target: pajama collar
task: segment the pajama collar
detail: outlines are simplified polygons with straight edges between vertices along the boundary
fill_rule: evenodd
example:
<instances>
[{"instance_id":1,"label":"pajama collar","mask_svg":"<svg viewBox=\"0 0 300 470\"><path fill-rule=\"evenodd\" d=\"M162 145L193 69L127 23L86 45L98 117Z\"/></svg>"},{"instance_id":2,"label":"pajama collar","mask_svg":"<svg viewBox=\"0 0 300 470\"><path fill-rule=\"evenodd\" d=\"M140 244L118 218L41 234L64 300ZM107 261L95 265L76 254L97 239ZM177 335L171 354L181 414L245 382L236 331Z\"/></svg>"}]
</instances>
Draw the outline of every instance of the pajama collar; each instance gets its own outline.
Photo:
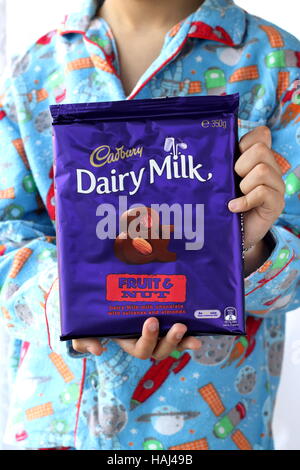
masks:
<instances>
[{"instance_id":1,"label":"pajama collar","mask_svg":"<svg viewBox=\"0 0 300 470\"><path fill-rule=\"evenodd\" d=\"M203 4L193 13L187 18L176 25L169 31L168 35L172 37L177 35L183 26L189 21L190 25L188 32L188 36L194 38L210 40L219 42L229 46L236 46L242 43L246 26L246 12L235 4L232 0L205 0ZM85 34L87 31L92 20L96 14L99 2L96 0L83 0L78 10L65 17L64 21L60 28L60 33L67 37L71 33Z\"/></svg>"}]
</instances>

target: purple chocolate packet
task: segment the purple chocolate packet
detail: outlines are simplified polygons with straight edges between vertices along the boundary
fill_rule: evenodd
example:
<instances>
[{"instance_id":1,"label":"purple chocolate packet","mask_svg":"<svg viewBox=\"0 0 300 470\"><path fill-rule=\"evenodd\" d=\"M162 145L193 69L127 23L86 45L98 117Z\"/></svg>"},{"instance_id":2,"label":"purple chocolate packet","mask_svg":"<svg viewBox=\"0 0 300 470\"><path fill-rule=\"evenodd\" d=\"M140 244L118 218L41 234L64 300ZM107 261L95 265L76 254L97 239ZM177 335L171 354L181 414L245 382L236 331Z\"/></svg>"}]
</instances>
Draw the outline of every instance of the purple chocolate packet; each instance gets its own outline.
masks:
<instances>
[{"instance_id":1,"label":"purple chocolate packet","mask_svg":"<svg viewBox=\"0 0 300 470\"><path fill-rule=\"evenodd\" d=\"M57 105L51 106L54 134L58 256L60 283L61 340L85 337L138 337L141 333L143 322L150 316L158 317L160 326L160 335L164 335L174 323L180 322L188 326L188 335L245 335L244 292L241 217L229 211L227 203L238 195L238 181L233 169L238 153L237 115L239 102L238 94L223 96L185 97Z\"/></svg>"}]
</instances>

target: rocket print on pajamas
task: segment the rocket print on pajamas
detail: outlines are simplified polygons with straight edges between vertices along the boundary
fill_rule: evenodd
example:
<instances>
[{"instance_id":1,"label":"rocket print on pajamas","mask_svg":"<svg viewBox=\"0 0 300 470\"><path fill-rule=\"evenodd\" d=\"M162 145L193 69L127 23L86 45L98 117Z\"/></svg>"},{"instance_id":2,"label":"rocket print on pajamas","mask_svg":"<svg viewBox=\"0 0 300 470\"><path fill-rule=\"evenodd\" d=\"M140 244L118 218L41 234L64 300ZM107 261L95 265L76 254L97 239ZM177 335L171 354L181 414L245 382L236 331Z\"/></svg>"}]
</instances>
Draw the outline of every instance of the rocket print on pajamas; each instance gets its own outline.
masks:
<instances>
[{"instance_id":1,"label":"rocket print on pajamas","mask_svg":"<svg viewBox=\"0 0 300 470\"><path fill-rule=\"evenodd\" d=\"M169 450L209 450L208 442L206 438L203 438L198 440L189 442L182 444L177 445L169 447Z\"/></svg>"},{"instance_id":2,"label":"rocket print on pajamas","mask_svg":"<svg viewBox=\"0 0 300 470\"><path fill-rule=\"evenodd\" d=\"M156 392L172 371L175 374L179 373L186 365L190 361L191 357L188 353L181 354L180 352L175 350L168 358L160 361L153 360L153 364L140 381L134 391L131 400L131 409L133 409L145 401L155 392Z\"/></svg>"}]
</instances>

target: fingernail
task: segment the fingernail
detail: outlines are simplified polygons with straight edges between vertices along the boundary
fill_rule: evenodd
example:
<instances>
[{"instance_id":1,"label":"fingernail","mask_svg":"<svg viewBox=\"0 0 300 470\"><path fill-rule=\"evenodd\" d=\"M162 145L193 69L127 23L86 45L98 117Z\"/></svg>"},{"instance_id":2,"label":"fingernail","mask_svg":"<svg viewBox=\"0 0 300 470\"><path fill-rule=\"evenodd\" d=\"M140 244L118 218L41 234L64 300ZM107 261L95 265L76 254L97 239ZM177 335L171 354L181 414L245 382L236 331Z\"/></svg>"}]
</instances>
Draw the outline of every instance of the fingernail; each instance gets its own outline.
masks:
<instances>
[{"instance_id":1,"label":"fingernail","mask_svg":"<svg viewBox=\"0 0 300 470\"><path fill-rule=\"evenodd\" d=\"M239 206L239 203L236 201L230 201L229 204L229 209L232 210L238 210Z\"/></svg>"},{"instance_id":2,"label":"fingernail","mask_svg":"<svg viewBox=\"0 0 300 470\"><path fill-rule=\"evenodd\" d=\"M158 330L158 326L157 322L151 322L148 326L149 331L154 332Z\"/></svg>"}]
</instances>

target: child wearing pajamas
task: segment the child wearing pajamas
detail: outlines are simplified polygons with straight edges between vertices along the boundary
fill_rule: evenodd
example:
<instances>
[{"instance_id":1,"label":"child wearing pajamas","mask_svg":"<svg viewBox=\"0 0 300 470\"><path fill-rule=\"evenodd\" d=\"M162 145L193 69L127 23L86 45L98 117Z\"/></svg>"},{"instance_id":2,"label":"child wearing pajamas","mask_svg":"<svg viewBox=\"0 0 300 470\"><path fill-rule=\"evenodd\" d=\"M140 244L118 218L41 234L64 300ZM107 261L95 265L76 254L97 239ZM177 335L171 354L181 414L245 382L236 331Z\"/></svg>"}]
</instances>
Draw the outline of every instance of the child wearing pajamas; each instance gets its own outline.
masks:
<instances>
[{"instance_id":1,"label":"child wearing pajamas","mask_svg":"<svg viewBox=\"0 0 300 470\"><path fill-rule=\"evenodd\" d=\"M230 0L183 1L85 0L79 10L67 16L60 27L37 40L24 55L17 60L2 89L0 104L0 314L12 338L7 363L10 368L13 387L5 441L23 448L71 447L86 450L171 449L194 450L273 449L272 416L281 370L285 331L285 313L298 306L297 289L300 265L299 216L300 174L300 83L299 79L300 47L298 40L278 27L247 13ZM163 339L158 339L158 319L148 317L138 340L83 339L64 344L59 341L59 307L54 195L52 134L49 104L181 96L230 94L240 92L239 126L241 154L234 169L240 176L243 196L230 202L229 210L245 213L245 292L247 337L222 336L184 337L186 325L175 324Z\"/></svg>"}]
</instances>

